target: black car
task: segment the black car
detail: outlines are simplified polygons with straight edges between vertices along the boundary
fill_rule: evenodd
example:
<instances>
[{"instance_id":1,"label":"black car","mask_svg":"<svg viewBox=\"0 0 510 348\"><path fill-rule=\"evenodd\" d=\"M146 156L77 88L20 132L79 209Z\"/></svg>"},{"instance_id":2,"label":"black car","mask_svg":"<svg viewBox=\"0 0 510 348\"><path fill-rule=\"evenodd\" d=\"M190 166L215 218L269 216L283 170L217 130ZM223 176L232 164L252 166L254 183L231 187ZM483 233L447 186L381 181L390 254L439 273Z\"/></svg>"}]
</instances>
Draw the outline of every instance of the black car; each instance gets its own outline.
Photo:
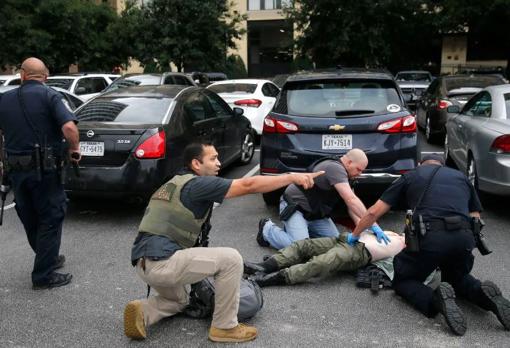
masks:
<instances>
[{"instance_id":1,"label":"black car","mask_svg":"<svg viewBox=\"0 0 510 348\"><path fill-rule=\"evenodd\" d=\"M419 127L425 130L425 134L426 140L430 143L444 143L445 131L445 127L448 116L447 108L452 105L456 105L460 107L466 104L471 97L487 86L505 84L505 80L500 76L496 75L465 75L459 74L439 77L432 82L422 96L417 106L417 123Z\"/></svg>"},{"instance_id":2,"label":"black car","mask_svg":"<svg viewBox=\"0 0 510 348\"><path fill-rule=\"evenodd\" d=\"M403 173L415 168L417 161L417 141L415 117L406 109L402 94L392 76L388 73L369 70L340 69L335 71L319 73L307 73L292 75L287 79L272 111L264 120L263 134L261 139L260 172L264 175L275 175L288 172L304 172L310 164L325 156L339 156L354 148L360 148L366 153L369 161L367 169L358 180L359 185L383 187L392 182ZM264 193L264 200L270 204L276 203L280 192Z\"/></svg>"},{"instance_id":3,"label":"black car","mask_svg":"<svg viewBox=\"0 0 510 348\"><path fill-rule=\"evenodd\" d=\"M68 91L62 88L56 87L49 87L51 88L58 92L62 97L62 101L69 109L74 111L75 109L83 104L83 101L78 97L77 96L72 94ZM18 88L20 86L18 85L9 85L7 86L0 86L0 95L12 89Z\"/></svg>"},{"instance_id":4,"label":"black car","mask_svg":"<svg viewBox=\"0 0 510 348\"><path fill-rule=\"evenodd\" d=\"M182 153L185 146L191 142L200 140L210 142L216 146L223 167L235 162L246 164L251 161L254 151L254 133L248 119L242 115L242 109L236 108L232 109L215 93L202 88L170 85L162 86L128 87L105 93L88 102L75 112L79 121L80 143L82 158L79 164L80 176L75 175L70 167L67 173L65 189L73 195L106 196L126 196L146 200L163 183L170 179L183 164Z\"/></svg>"},{"instance_id":5,"label":"black car","mask_svg":"<svg viewBox=\"0 0 510 348\"><path fill-rule=\"evenodd\" d=\"M112 82L112 84L107 87L104 92L126 87L138 86L161 85L175 85L192 86L196 86L192 79L186 75L181 73L168 72L166 73L159 73L137 74L128 74L118 78Z\"/></svg>"}]
</instances>

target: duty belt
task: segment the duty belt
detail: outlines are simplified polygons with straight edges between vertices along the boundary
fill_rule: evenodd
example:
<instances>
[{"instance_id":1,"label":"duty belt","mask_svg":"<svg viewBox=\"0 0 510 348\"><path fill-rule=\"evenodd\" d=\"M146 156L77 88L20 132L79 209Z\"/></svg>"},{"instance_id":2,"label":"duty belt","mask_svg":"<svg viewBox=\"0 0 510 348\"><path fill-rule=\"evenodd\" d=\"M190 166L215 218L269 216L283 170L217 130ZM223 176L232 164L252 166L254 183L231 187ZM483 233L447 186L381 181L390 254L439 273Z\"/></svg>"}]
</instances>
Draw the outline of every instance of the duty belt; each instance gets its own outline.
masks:
<instances>
[{"instance_id":1,"label":"duty belt","mask_svg":"<svg viewBox=\"0 0 510 348\"><path fill-rule=\"evenodd\" d=\"M9 171L29 171L35 169L35 161L32 155L8 155L6 159L7 169Z\"/></svg>"},{"instance_id":2,"label":"duty belt","mask_svg":"<svg viewBox=\"0 0 510 348\"><path fill-rule=\"evenodd\" d=\"M436 219L438 220L425 221L424 223L427 230L427 231L440 230L452 230L471 229L472 227L470 222L464 220L457 222L453 224L448 222L444 220Z\"/></svg>"}]
</instances>

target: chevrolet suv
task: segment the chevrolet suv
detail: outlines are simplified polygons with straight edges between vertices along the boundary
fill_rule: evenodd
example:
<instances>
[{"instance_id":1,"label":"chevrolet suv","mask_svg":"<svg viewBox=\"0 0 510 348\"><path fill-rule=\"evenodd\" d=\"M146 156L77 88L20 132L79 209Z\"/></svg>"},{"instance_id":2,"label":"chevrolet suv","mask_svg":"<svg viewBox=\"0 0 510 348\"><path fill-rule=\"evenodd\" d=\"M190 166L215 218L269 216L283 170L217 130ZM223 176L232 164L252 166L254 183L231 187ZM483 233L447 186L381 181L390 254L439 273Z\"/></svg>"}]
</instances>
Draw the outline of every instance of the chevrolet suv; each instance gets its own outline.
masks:
<instances>
[{"instance_id":1,"label":"chevrolet suv","mask_svg":"<svg viewBox=\"0 0 510 348\"><path fill-rule=\"evenodd\" d=\"M277 175L288 172L304 172L313 163L323 157L340 156L353 148L360 148L366 153L369 162L366 170L357 180L358 184L371 189L371 185L378 188L387 186L402 174L415 168L417 161L417 140L415 116L406 109L403 96L398 86L390 74L382 71L354 69L339 69L334 71L301 73L290 76L286 81L272 111L265 117L261 140L260 171L262 175ZM267 204L276 204L282 191L274 191L263 195Z\"/></svg>"}]
</instances>

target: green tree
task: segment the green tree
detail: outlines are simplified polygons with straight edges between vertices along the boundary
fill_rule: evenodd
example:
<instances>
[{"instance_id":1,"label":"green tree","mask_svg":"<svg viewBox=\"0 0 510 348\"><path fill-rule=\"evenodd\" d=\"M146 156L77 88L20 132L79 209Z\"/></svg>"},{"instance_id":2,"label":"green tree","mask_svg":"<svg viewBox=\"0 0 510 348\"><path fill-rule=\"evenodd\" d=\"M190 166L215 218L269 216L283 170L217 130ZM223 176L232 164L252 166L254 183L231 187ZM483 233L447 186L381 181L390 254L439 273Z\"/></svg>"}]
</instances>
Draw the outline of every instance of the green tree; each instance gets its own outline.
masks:
<instances>
[{"instance_id":1,"label":"green tree","mask_svg":"<svg viewBox=\"0 0 510 348\"><path fill-rule=\"evenodd\" d=\"M155 63L159 70L168 70L171 62L175 64L180 72L184 69L209 70L215 70L225 67L226 51L229 47L234 48L235 42L244 32L240 27L240 23L245 17L236 12L231 11L232 3L226 0L153 0L141 8L141 12L136 14L139 19L139 25L135 56L143 65L150 65Z\"/></svg>"}]
</instances>

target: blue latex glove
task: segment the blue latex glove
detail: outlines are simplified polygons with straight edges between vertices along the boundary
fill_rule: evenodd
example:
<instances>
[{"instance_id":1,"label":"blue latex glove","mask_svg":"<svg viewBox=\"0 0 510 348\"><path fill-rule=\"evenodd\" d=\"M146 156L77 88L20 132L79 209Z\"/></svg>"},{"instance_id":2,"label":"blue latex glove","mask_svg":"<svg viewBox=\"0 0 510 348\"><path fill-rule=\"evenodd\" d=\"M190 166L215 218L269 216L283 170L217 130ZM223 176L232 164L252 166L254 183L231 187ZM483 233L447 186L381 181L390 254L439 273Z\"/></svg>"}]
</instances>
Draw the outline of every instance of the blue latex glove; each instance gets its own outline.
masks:
<instances>
[{"instance_id":1,"label":"blue latex glove","mask_svg":"<svg viewBox=\"0 0 510 348\"><path fill-rule=\"evenodd\" d=\"M356 242L357 244L359 240L359 236L353 236L352 233L348 233L347 239L347 243L351 246L355 246Z\"/></svg>"},{"instance_id":2,"label":"blue latex glove","mask_svg":"<svg viewBox=\"0 0 510 348\"><path fill-rule=\"evenodd\" d=\"M374 224L370 228L376 237L378 242L381 243L381 240L385 242L386 246L389 243L391 243L391 241L388 237L379 226Z\"/></svg>"}]
</instances>

